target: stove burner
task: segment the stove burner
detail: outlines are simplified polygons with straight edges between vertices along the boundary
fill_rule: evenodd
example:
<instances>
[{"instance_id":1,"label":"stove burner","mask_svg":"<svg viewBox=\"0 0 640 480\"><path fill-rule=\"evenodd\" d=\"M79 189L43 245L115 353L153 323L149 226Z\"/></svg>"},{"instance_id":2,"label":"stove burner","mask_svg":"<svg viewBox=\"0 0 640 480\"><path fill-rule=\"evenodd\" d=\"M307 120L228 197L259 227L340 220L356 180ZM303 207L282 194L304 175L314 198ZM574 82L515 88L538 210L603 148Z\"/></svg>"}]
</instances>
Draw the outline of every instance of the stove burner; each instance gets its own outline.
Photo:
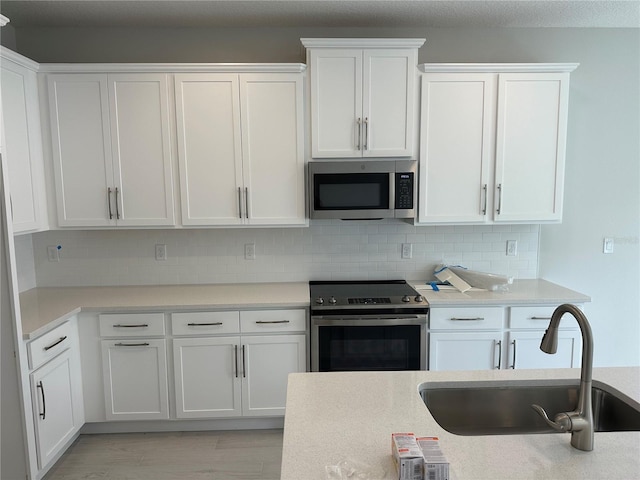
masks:
<instances>
[{"instance_id":1,"label":"stove burner","mask_svg":"<svg viewBox=\"0 0 640 480\"><path fill-rule=\"evenodd\" d=\"M348 298L348 304L364 304L366 305L371 304L390 304L391 302L390 298L386 297L382 298Z\"/></svg>"}]
</instances>

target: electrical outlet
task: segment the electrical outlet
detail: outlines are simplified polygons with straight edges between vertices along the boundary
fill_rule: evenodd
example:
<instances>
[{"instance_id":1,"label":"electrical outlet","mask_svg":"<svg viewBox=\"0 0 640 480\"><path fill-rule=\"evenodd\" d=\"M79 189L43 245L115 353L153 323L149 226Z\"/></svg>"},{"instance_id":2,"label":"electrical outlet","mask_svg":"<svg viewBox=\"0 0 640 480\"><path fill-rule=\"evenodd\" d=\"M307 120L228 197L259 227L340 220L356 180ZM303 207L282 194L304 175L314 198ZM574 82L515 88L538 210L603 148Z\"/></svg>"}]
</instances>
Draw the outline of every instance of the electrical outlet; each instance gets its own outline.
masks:
<instances>
[{"instance_id":1,"label":"electrical outlet","mask_svg":"<svg viewBox=\"0 0 640 480\"><path fill-rule=\"evenodd\" d=\"M255 260L256 256L255 245L255 243L247 243L249 244L245 244L245 259L248 260Z\"/></svg>"},{"instance_id":2,"label":"electrical outlet","mask_svg":"<svg viewBox=\"0 0 640 480\"><path fill-rule=\"evenodd\" d=\"M47 248L47 252L48 260L51 262L59 262L60 260L59 251L62 247L58 245L59 246L48 246Z\"/></svg>"},{"instance_id":3,"label":"electrical outlet","mask_svg":"<svg viewBox=\"0 0 640 480\"><path fill-rule=\"evenodd\" d=\"M412 244L410 243L404 243L402 244L401 257L403 259L411 259L412 257Z\"/></svg>"},{"instance_id":4,"label":"electrical outlet","mask_svg":"<svg viewBox=\"0 0 640 480\"><path fill-rule=\"evenodd\" d=\"M606 254L610 254L614 252L614 239L612 238L604 238L603 243L603 253Z\"/></svg>"},{"instance_id":5,"label":"electrical outlet","mask_svg":"<svg viewBox=\"0 0 640 480\"><path fill-rule=\"evenodd\" d=\"M516 256L517 254L517 241L515 240L507 240L506 245L506 255L509 256Z\"/></svg>"},{"instance_id":6,"label":"electrical outlet","mask_svg":"<svg viewBox=\"0 0 640 480\"><path fill-rule=\"evenodd\" d=\"M156 244L155 247L155 257L156 261L166 261L167 259L167 248L165 244Z\"/></svg>"}]
</instances>

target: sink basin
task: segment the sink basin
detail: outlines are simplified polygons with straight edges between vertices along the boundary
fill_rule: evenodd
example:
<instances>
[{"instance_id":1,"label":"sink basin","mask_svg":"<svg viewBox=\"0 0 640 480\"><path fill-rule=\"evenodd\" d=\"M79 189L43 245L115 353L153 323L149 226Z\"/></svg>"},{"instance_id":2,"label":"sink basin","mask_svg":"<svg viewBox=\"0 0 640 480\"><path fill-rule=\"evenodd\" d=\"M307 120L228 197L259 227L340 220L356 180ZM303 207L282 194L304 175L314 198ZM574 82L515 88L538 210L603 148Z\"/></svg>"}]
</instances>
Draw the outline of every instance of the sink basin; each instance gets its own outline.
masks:
<instances>
[{"instance_id":1,"label":"sink basin","mask_svg":"<svg viewBox=\"0 0 640 480\"><path fill-rule=\"evenodd\" d=\"M553 419L554 414L575 410L578 398L579 382L568 380L542 380L538 381L468 382L427 382L419 386L419 392L425 404L439 425L446 430L457 435L499 435L541 433L557 433L531 408L531 404L537 404L543 407ZM640 404L612 387L601 382L593 381L592 396L595 432L618 431L640 431Z\"/></svg>"}]
</instances>

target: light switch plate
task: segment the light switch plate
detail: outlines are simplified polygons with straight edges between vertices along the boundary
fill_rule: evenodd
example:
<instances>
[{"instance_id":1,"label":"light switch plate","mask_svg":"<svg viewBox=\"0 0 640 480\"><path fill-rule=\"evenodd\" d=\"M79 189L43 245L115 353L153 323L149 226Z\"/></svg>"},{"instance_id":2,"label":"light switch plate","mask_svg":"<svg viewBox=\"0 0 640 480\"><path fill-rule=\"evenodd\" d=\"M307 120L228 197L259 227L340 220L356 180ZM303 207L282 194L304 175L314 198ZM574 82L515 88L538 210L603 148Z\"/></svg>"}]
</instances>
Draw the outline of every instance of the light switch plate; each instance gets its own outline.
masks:
<instances>
[{"instance_id":1,"label":"light switch plate","mask_svg":"<svg viewBox=\"0 0 640 480\"><path fill-rule=\"evenodd\" d=\"M614 252L614 239L608 237L603 239L603 253L606 254L610 254Z\"/></svg>"}]
</instances>

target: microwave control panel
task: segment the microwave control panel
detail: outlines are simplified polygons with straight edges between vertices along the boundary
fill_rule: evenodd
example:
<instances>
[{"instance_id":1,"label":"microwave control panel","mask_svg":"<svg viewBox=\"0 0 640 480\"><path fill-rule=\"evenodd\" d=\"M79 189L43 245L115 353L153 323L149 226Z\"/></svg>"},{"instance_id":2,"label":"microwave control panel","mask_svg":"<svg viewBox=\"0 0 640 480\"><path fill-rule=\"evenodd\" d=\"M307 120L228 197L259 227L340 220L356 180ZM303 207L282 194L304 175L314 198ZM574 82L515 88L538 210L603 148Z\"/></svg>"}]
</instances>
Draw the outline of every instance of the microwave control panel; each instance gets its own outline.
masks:
<instances>
[{"instance_id":1,"label":"microwave control panel","mask_svg":"<svg viewBox=\"0 0 640 480\"><path fill-rule=\"evenodd\" d=\"M412 172L395 173L395 209L413 209L414 207L413 197L414 185L414 173Z\"/></svg>"}]
</instances>

